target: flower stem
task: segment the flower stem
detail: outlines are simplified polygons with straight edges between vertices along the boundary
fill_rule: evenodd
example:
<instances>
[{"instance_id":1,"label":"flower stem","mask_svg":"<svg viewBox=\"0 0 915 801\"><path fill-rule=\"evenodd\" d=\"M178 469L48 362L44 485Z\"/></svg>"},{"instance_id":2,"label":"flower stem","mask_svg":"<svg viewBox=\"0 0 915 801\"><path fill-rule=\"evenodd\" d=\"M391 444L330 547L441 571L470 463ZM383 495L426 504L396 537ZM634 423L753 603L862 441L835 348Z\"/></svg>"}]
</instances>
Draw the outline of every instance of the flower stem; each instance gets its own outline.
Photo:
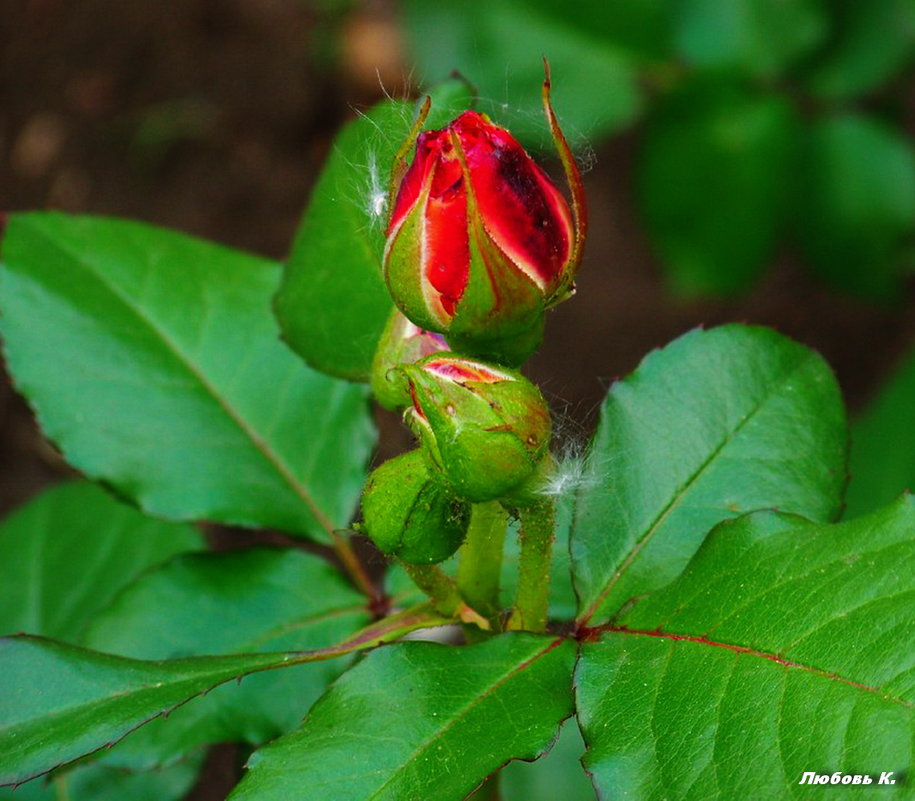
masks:
<instances>
[{"instance_id":1,"label":"flower stem","mask_svg":"<svg viewBox=\"0 0 915 801\"><path fill-rule=\"evenodd\" d=\"M383 596L380 590L369 577L361 561L356 554L347 536L338 529L331 532L334 551L346 572L357 588L371 600L373 604L380 604L383 600Z\"/></svg>"},{"instance_id":2,"label":"flower stem","mask_svg":"<svg viewBox=\"0 0 915 801\"><path fill-rule=\"evenodd\" d=\"M455 582L439 568L435 565L414 565L401 561L400 564L416 585L429 596L436 611L447 616L454 616L461 605L461 598Z\"/></svg>"},{"instance_id":3,"label":"flower stem","mask_svg":"<svg viewBox=\"0 0 915 801\"><path fill-rule=\"evenodd\" d=\"M474 505L468 534L459 552L460 560L457 575L457 586L465 602L492 622L495 630L499 630L499 592L504 542L507 520L505 512L496 500Z\"/></svg>"},{"instance_id":4,"label":"flower stem","mask_svg":"<svg viewBox=\"0 0 915 801\"><path fill-rule=\"evenodd\" d=\"M539 632L546 630L549 601L549 585L552 547L554 536L555 507L553 499L545 499L520 510L520 530L521 550L518 587L514 607L507 624L508 630L523 630Z\"/></svg>"}]
</instances>

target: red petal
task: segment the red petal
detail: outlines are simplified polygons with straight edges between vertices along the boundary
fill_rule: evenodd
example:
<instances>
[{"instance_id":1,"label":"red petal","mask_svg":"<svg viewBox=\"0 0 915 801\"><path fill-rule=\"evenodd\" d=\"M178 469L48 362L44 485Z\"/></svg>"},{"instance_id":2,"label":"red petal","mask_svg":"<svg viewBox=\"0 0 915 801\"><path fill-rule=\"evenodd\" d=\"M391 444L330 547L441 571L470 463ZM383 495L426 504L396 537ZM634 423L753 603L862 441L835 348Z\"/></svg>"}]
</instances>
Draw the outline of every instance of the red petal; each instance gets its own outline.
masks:
<instances>
[{"instance_id":1,"label":"red petal","mask_svg":"<svg viewBox=\"0 0 915 801\"><path fill-rule=\"evenodd\" d=\"M458 383L469 381L484 383L497 383L502 381L511 380L509 376L481 363L465 359L445 358L427 360L422 366L423 369L440 377Z\"/></svg>"},{"instance_id":2,"label":"red petal","mask_svg":"<svg viewBox=\"0 0 915 801\"><path fill-rule=\"evenodd\" d=\"M449 143L437 160L424 215L423 248L424 273L429 283L438 294L442 308L449 317L453 317L455 305L464 293L469 277L469 240L467 226L467 201L460 163L453 154Z\"/></svg>"},{"instance_id":3,"label":"red petal","mask_svg":"<svg viewBox=\"0 0 915 801\"><path fill-rule=\"evenodd\" d=\"M463 147L478 211L486 230L500 248L533 280L547 293L559 282L563 270L570 258L573 233L571 214L566 200L545 174L508 132L492 124L476 112L465 112L453 124Z\"/></svg>"}]
</instances>

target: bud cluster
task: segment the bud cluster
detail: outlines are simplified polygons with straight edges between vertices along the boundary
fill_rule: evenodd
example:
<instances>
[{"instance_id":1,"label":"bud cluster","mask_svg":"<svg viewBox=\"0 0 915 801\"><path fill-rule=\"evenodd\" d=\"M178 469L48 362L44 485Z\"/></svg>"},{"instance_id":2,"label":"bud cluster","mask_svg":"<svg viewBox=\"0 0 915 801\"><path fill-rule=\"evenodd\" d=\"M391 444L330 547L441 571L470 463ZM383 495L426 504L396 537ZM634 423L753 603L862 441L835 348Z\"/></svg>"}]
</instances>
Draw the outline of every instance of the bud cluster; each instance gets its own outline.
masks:
<instances>
[{"instance_id":1,"label":"bud cluster","mask_svg":"<svg viewBox=\"0 0 915 801\"><path fill-rule=\"evenodd\" d=\"M586 216L579 172L550 105L548 70L543 95L546 115L569 182L572 206L509 132L474 110L465 111L443 129L420 131L428 103L411 135L415 151L411 165L395 162L383 273L395 307L373 362L372 389L380 403L390 409L406 408L405 419L419 439L419 449L381 465L370 477L363 500L364 528L383 552L417 564L441 561L457 549L468 527L470 504L496 500L514 508L530 501L535 485L549 465L550 413L540 391L515 370L540 345L546 310L572 295L585 234Z\"/></svg>"}]
</instances>

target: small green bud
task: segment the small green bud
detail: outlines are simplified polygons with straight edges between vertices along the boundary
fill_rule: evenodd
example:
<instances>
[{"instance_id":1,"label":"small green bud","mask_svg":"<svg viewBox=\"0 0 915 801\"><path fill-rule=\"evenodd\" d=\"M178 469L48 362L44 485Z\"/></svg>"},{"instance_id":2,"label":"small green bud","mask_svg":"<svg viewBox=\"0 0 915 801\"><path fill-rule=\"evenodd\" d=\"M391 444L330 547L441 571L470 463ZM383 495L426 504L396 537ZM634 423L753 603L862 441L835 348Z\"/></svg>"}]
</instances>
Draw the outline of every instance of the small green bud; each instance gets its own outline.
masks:
<instances>
[{"instance_id":1,"label":"small green bud","mask_svg":"<svg viewBox=\"0 0 915 801\"><path fill-rule=\"evenodd\" d=\"M434 564L449 558L462 543L470 522L470 504L459 499L444 483L431 473L421 450L415 450L386 461L369 476L362 500L364 527L369 537L382 552L412 564Z\"/></svg>"},{"instance_id":2,"label":"small green bud","mask_svg":"<svg viewBox=\"0 0 915 801\"><path fill-rule=\"evenodd\" d=\"M518 373L452 354L438 354L401 368L409 379L414 408L406 414L431 460L460 497L472 502L482 502L502 498L518 488L530 478L547 452L551 429L549 410L539 390Z\"/></svg>"}]
</instances>

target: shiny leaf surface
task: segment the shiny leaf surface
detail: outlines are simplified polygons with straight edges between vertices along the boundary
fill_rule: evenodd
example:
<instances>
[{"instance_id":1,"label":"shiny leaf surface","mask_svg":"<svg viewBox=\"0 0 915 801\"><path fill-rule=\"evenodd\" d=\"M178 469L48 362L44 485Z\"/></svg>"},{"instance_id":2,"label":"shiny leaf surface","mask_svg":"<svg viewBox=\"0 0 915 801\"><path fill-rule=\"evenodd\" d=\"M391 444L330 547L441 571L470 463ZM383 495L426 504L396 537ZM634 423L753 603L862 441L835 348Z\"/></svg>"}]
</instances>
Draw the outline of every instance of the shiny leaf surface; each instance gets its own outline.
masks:
<instances>
[{"instance_id":1,"label":"shiny leaf surface","mask_svg":"<svg viewBox=\"0 0 915 801\"><path fill-rule=\"evenodd\" d=\"M249 764L250 771L230 797L235 801L282 799L293 797L332 798L339 801L421 798L425 801L460 800L503 762L513 758L534 758L551 744L560 722L572 712L569 686L574 650L572 643L541 636L507 634L475 646L453 647L421 642L403 643L378 649L341 677L314 707L300 729L255 752Z\"/></svg>"},{"instance_id":2,"label":"shiny leaf surface","mask_svg":"<svg viewBox=\"0 0 915 801\"><path fill-rule=\"evenodd\" d=\"M4 240L0 306L7 361L19 389L33 403L44 432L59 445L67 459L89 476L106 481L151 514L180 519L204 519L233 524L278 528L316 539L326 539L328 530L344 525L355 507L373 437L363 390L309 371L279 341L269 302L279 278L279 267L268 261L139 223L47 213L11 216Z\"/></svg>"},{"instance_id":3,"label":"shiny leaf surface","mask_svg":"<svg viewBox=\"0 0 915 801\"><path fill-rule=\"evenodd\" d=\"M871 516L838 525L816 524L767 512L724 523L715 530L689 567L674 583L637 605L616 624L593 632L594 641L584 646L576 674L578 708L588 752L584 762L602 796L617 795L643 799L684 798L809 798L813 791L800 783L805 772L871 775L874 787L883 770L902 778L912 765L915 737L915 665L910 645L915 634L915 503L909 496ZM857 798L862 788L845 786L815 789L832 797ZM910 789L897 784L895 795L911 797Z\"/></svg>"},{"instance_id":4,"label":"shiny leaf surface","mask_svg":"<svg viewBox=\"0 0 915 801\"><path fill-rule=\"evenodd\" d=\"M682 570L709 530L720 521L755 509L776 507L817 520L832 520L839 512L845 480L846 429L841 399L832 372L816 354L768 329L726 325L709 331L695 330L648 356L630 377L614 385L606 398L576 508L571 543L574 578L582 617L602 619L617 613L628 601L665 585Z\"/></svg>"}]
</instances>

